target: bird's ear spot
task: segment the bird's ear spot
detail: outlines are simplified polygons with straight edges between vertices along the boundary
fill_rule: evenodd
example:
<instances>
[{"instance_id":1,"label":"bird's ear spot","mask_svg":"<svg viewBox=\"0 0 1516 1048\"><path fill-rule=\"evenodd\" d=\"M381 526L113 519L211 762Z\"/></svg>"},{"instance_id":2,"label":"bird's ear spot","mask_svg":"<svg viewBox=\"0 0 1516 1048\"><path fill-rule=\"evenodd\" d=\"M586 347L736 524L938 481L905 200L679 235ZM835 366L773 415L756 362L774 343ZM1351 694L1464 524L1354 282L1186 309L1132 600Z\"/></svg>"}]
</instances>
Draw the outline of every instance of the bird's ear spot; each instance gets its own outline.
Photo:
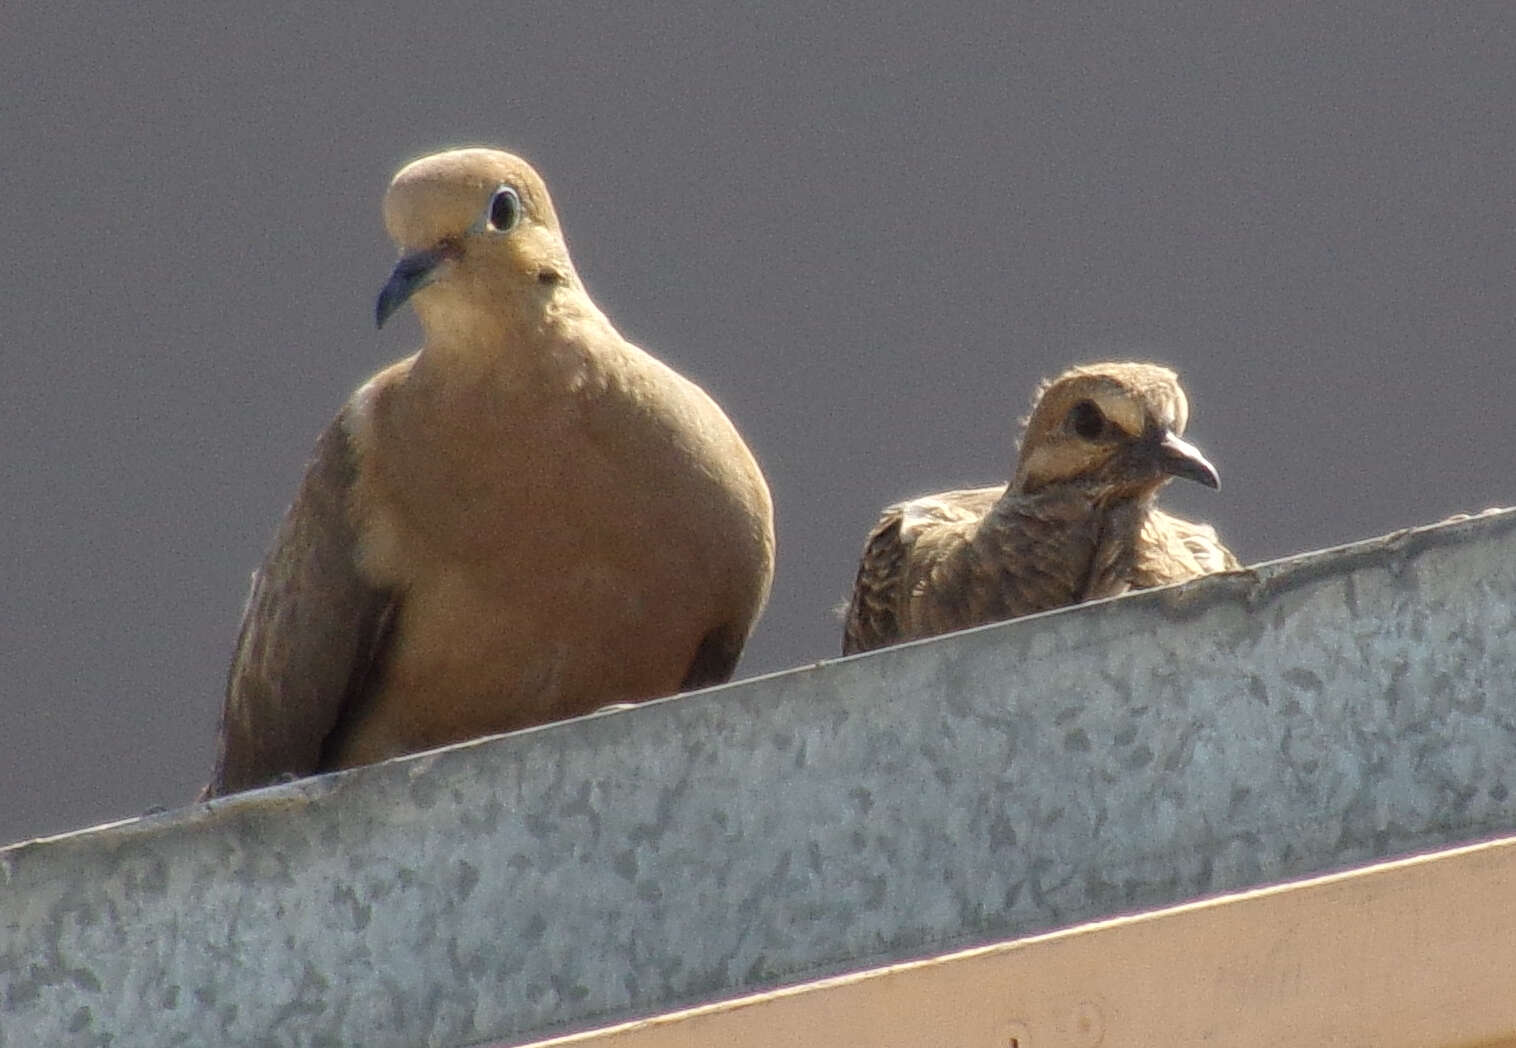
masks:
<instances>
[{"instance_id":1,"label":"bird's ear spot","mask_svg":"<svg viewBox=\"0 0 1516 1048\"><path fill-rule=\"evenodd\" d=\"M1108 424L1106 418L1099 408L1092 400L1085 399L1078 402L1071 408L1067 417L1068 428L1083 440L1093 441L1098 439L1105 433Z\"/></svg>"}]
</instances>

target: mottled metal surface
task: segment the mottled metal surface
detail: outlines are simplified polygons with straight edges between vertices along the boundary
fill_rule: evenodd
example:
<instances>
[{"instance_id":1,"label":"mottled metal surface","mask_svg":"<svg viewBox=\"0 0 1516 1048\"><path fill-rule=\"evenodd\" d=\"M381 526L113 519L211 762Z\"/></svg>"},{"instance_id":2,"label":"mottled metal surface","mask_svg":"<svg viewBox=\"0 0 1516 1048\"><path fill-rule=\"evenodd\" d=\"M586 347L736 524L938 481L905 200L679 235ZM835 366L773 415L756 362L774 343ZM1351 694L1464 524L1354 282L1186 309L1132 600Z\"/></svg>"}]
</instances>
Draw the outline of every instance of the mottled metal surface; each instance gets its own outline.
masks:
<instances>
[{"instance_id":1,"label":"mottled metal surface","mask_svg":"<svg viewBox=\"0 0 1516 1048\"><path fill-rule=\"evenodd\" d=\"M659 703L0 851L0 1045L451 1045L558 1030L1324 870L1516 829L1516 512L1504 512L1264 566L1248 572L890 650Z\"/></svg>"}]
</instances>

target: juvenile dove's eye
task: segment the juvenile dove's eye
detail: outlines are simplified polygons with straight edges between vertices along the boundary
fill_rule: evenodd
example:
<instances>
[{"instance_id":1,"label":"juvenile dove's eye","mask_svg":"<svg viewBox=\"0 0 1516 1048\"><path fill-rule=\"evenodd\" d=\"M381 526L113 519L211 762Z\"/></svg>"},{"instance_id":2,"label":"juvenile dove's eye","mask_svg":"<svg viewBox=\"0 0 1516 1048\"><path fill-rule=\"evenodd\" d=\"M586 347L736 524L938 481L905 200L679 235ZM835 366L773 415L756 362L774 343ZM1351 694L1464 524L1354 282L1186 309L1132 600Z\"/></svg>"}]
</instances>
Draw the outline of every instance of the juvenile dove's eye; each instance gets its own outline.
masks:
<instances>
[{"instance_id":1,"label":"juvenile dove's eye","mask_svg":"<svg viewBox=\"0 0 1516 1048\"><path fill-rule=\"evenodd\" d=\"M1082 400L1072 408L1068 417L1069 425L1080 438L1087 440L1096 440L1105 428L1105 419L1099 409L1092 401Z\"/></svg>"},{"instance_id":2,"label":"juvenile dove's eye","mask_svg":"<svg viewBox=\"0 0 1516 1048\"><path fill-rule=\"evenodd\" d=\"M502 186L495 193L490 202L489 215L489 225L494 230L504 232L512 229L519 219L521 207L519 197L515 190L507 186Z\"/></svg>"}]
</instances>

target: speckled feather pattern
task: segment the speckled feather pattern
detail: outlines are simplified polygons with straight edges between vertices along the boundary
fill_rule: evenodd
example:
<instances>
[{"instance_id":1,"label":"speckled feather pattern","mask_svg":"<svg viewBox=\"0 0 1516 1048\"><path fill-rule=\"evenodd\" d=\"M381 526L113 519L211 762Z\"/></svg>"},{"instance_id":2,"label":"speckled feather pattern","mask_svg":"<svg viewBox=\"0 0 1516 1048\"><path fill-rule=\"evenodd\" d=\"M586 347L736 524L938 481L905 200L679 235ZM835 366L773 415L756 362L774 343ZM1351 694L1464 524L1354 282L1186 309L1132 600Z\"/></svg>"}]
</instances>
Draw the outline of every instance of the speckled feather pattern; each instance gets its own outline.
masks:
<instances>
[{"instance_id":1,"label":"speckled feather pattern","mask_svg":"<svg viewBox=\"0 0 1516 1048\"><path fill-rule=\"evenodd\" d=\"M1132 460L1119 450L1155 430L1183 432L1189 404L1172 371L1153 364L1117 363L1073 368L1041 386L1026 428L1016 477L1011 485L943 492L887 507L865 543L845 620L843 651L848 654L1190 578L1241 566L1209 526L1172 516L1152 505L1164 478L1133 472ZM1108 447L1080 441L1065 424L1072 407L1093 399L1134 432L1116 429Z\"/></svg>"}]
</instances>

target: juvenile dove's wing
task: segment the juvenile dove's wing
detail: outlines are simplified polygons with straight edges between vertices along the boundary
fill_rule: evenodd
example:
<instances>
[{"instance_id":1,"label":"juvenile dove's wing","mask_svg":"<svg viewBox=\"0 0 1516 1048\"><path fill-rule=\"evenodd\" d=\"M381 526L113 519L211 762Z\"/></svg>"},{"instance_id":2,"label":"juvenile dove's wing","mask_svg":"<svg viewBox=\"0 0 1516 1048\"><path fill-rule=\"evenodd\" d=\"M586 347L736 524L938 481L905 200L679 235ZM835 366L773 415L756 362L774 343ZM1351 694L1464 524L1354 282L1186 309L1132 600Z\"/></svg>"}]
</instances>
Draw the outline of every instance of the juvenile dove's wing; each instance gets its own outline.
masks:
<instances>
[{"instance_id":1,"label":"juvenile dove's wing","mask_svg":"<svg viewBox=\"0 0 1516 1048\"><path fill-rule=\"evenodd\" d=\"M989 507L1005 491L1003 486L952 491L896 504L886 509L865 542L844 624L843 655L855 654L912 638L913 606L919 604L923 585L930 585L931 572L961 547Z\"/></svg>"},{"instance_id":2,"label":"juvenile dove's wing","mask_svg":"<svg viewBox=\"0 0 1516 1048\"><path fill-rule=\"evenodd\" d=\"M1186 581L1207 574L1241 569L1242 564L1220 540L1213 526L1176 517L1155 507L1150 511L1142 529L1131 574L1132 584L1138 588L1148 588Z\"/></svg>"}]
</instances>

